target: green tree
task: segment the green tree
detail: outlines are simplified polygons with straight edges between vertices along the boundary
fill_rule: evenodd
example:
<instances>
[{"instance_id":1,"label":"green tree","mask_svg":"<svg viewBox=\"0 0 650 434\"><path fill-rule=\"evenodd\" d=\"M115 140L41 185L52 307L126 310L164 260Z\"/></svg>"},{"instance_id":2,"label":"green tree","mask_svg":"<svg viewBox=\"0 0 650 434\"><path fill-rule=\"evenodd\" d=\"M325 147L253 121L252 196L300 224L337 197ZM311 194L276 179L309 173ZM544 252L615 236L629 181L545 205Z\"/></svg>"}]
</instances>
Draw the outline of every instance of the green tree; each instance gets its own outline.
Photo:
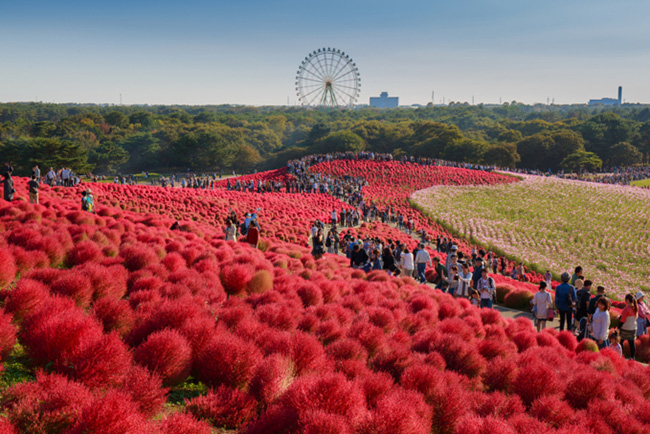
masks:
<instances>
[{"instance_id":1,"label":"green tree","mask_svg":"<svg viewBox=\"0 0 650 434\"><path fill-rule=\"evenodd\" d=\"M314 145L315 150L320 153L339 152L346 152L348 151L357 152L365 150L365 144L362 138L356 134L348 130L342 130L340 131L333 132L324 137L317 140Z\"/></svg>"},{"instance_id":2,"label":"green tree","mask_svg":"<svg viewBox=\"0 0 650 434\"><path fill-rule=\"evenodd\" d=\"M127 168L134 171L147 170L158 167L158 155L161 149L159 140L149 132L142 132L128 137L127 139L118 144L119 146L126 150L130 156Z\"/></svg>"},{"instance_id":3,"label":"green tree","mask_svg":"<svg viewBox=\"0 0 650 434\"><path fill-rule=\"evenodd\" d=\"M232 166L238 173L245 173L251 170L260 163L262 159L259 152L254 148L247 144L240 144L234 154L234 158Z\"/></svg>"},{"instance_id":4,"label":"green tree","mask_svg":"<svg viewBox=\"0 0 650 434\"><path fill-rule=\"evenodd\" d=\"M445 147L452 144L457 141L461 141L464 138L459 128L453 125L449 125L438 122L423 121L417 122L413 125L413 133L412 140L413 144L408 150L412 155L433 158L439 158Z\"/></svg>"},{"instance_id":5,"label":"green tree","mask_svg":"<svg viewBox=\"0 0 650 434\"><path fill-rule=\"evenodd\" d=\"M116 172L118 168L129 160L129 153L122 147L112 142L103 142L96 148L89 151L89 163L95 166L95 171L99 173L105 173L110 174Z\"/></svg>"},{"instance_id":6,"label":"green tree","mask_svg":"<svg viewBox=\"0 0 650 434\"><path fill-rule=\"evenodd\" d=\"M516 145L511 143L495 143L487 146L483 158L484 162L487 164L505 168L514 168L520 160Z\"/></svg>"},{"instance_id":7,"label":"green tree","mask_svg":"<svg viewBox=\"0 0 650 434\"><path fill-rule=\"evenodd\" d=\"M128 127L130 122L128 117L123 113L119 111L112 111L104 115L105 122L114 127L124 128Z\"/></svg>"},{"instance_id":8,"label":"green tree","mask_svg":"<svg viewBox=\"0 0 650 434\"><path fill-rule=\"evenodd\" d=\"M598 156L598 155L592 152L580 151L568 155L560 164L560 167L571 172L578 172L582 170L593 171L601 167L603 162Z\"/></svg>"},{"instance_id":9,"label":"green tree","mask_svg":"<svg viewBox=\"0 0 650 434\"><path fill-rule=\"evenodd\" d=\"M625 167L641 163L643 158L642 153L635 147L629 143L625 142L621 142L613 146L610 151L610 156L607 162L609 166Z\"/></svg>"}]
</instances>

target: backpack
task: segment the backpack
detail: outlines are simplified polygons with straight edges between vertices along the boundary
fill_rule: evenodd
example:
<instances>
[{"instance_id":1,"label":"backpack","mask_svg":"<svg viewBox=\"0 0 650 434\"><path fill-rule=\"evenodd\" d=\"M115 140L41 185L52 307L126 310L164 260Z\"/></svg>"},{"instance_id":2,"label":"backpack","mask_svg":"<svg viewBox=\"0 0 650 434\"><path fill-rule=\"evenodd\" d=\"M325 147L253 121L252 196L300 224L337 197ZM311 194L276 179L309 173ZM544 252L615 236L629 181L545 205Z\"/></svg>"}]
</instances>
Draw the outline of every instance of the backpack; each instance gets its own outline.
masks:
<instances>
[{"instance_id":1,"label":"backpack","mask_svg":"<svg viewBox=\"0 0 650 434\"><path fill-rule=\"evenodd\" d=\"M582 312L587 312L590 299L590 295L586 290L585 292L580 294L578 300L578 310Z\"/></svg>"},{"instance_id":2,"label":"backpack","mask_svg":"<svg viewBox=\"0 0 650 434\"><path fill-rule=\"evenodd\" d=\"M244 222L240 226L240 232L243 236L247 235L248 230Z\"/></svg>"}]
</instances>

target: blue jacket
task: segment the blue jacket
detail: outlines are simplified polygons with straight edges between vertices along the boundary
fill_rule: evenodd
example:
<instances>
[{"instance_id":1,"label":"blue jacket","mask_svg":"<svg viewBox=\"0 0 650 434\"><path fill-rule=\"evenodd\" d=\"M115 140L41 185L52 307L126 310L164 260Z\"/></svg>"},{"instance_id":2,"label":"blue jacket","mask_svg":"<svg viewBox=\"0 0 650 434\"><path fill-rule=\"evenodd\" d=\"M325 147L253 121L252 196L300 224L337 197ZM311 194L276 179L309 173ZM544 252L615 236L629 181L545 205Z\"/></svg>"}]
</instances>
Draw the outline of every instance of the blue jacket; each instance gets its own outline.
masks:
<instances>
[{"instance_id":1,"label":"blue jacket","mask_svg":"<svg viewBox=\"0 0 650 434\"><path fill-rule=\"evenodd\" d=\"M572 306L569 305L569 296L574 303L576 299L576 293L575 288L567 283L562 283L556 287L555 296L555 303L556 307L560 310L567 311L572 309Z\"/></svg>"}]
</instances>

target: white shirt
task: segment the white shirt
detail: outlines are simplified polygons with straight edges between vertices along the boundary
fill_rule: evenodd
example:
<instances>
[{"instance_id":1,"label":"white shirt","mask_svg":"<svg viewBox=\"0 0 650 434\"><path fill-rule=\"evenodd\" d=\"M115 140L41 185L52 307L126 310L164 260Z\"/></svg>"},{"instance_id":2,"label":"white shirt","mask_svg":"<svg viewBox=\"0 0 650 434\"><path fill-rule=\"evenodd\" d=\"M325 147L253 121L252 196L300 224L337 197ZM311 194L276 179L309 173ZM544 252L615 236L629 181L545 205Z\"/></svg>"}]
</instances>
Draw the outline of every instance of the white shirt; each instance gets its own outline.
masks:
<instances>
[{"instance_id":1,"label":"white shirt","mask_svg":"<svg viewBox=\"0 0 650 434\"><path fill-rule=\"evenodd\" d=\"M400 260L400 264L404 269L413 270L414 268L413 258L413 254L409 252L410 253L402 253Z\"/></svg>"},{"instance_id":2,"label":"white shirt","mask_svg":"<svg viewBox=\"0 0 650 434\"><path fill-rule=\"evenodd\" d=\"M416 255L415 259L415 263L420 264L422 263L431 265L431 260L430 255L426 249L420 249Z\"/></svg>"},{"instance_id":3,"label":"white shirt","mask_svg":"<svg viewBox=\"0 0 650 434\"><path fill-rule=\"evenodd\" d=\"M536 317L540 319L547 319L549 310L552 306L551 297L549 293L545 291L538 291L534 296L532 302L533 305L536 306Z\"/></svg>"},{"instance_id":4,"label":"white shirt","mask_svg":"<svg viewBox=\"0 0 650 434\"><path fill-rule=\"evenodd\" d=\"M490 277L486 278L480 278L477 282L477 289L479 292L481 299L492 299L492 293L495 289L490 283Z\"/></svg>"}]
</instances>

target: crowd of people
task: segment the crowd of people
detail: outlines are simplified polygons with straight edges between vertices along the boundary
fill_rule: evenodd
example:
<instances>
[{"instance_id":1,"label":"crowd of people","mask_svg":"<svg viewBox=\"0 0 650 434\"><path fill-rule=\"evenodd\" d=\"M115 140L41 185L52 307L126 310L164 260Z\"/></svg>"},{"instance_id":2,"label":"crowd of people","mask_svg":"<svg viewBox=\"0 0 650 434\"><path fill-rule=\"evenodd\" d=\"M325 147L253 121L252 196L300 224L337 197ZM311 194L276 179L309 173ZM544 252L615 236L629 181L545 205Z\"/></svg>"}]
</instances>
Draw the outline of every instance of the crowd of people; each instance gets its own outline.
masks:
<instances>
[{"instance_id":1,"label":"crowd of people","mask_svg":"<svg viewBox=\"0 0 650 434\"><path fill-rule=\"evenodd\" d=\"M650 166L642 166L640 167L605 168L601 171L596 173L587 172L566 174L562 173L558 174L561 178L608 184L623 185L631 185L632 181L642 180L650 178Z\"/></svg>"}]
</instances>

